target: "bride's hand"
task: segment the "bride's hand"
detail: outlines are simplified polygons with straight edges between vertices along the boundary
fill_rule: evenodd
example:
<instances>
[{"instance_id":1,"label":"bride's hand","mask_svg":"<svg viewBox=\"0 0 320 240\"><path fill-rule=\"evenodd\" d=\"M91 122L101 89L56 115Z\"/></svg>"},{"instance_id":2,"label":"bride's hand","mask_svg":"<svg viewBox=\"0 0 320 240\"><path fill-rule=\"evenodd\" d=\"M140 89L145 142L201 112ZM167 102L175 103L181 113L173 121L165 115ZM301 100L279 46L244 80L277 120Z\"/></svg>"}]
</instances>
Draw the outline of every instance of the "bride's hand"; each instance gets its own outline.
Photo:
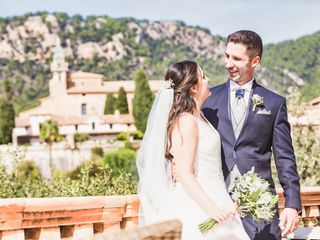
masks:
<instances>
[{"instance_id":1,"label":"bride's hand","mask_svg":"<svg viewBox=\"0 0 320 240\"><path fill-rule=\"evenodd\" d=\"M223 207L215 207L209 214L209 216L215 220L219 223L223 223L233 219L237 213L237 209L235 205L232 206L227 208Z\"/></svg>"}]
</instances>

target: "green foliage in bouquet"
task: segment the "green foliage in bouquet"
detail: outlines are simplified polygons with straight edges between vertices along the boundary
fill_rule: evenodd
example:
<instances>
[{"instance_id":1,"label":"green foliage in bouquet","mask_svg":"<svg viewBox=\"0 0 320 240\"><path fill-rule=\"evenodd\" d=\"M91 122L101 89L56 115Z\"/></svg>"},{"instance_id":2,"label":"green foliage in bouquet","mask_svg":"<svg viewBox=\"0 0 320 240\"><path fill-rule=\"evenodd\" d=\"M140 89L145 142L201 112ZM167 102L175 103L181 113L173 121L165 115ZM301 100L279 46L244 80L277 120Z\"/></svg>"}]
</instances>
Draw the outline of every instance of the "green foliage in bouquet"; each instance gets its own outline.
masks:
<instances>
[{"instance_id":1,"label":"green foliage in bouquet","mask_svg":"<svg viewBox=\"0 0 320 240\"><path fill-rule=\"evenodd\" d=\"M240 211L240 216L243 217L248 214L252 216L256 222L266 221L270 221L273 217L275 213L275 207L277 203L278 199L278 195L274 195L269 189L269 183L265 180L261 178L254 172L254 167L251 170L239 178L235 180L235 186L232 192L232 197L235 202L238 206Z\"/></svg>"}]
</instances>

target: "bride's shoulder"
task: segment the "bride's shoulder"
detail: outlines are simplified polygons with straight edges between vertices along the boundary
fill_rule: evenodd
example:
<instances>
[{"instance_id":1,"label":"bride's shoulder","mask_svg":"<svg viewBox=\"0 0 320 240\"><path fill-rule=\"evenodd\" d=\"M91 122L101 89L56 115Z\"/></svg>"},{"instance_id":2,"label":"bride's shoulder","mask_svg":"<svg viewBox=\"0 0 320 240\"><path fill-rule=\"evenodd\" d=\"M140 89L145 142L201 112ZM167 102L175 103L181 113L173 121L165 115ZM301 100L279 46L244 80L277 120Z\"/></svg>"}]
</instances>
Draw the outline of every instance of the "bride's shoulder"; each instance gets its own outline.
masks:
<instances>
[{"instance_id":1,"label":"bride's shoulder","mask_svg":"<svg viewBox=\"0 0 320 240\"><path fill-rule=\"evenodd\" d=\"M179 123L184 123L193 125L195 124L196 126L196 117L190 113L186 112L185 112L181 114L180 115L178 118Z\"/></svg>"},{"instance_id":2,"label":"bride's shoulder","mask_svg":"<svg viewBox=\"0 0 320 240\"><path fill-rule=\"evenodd\" d=\"M176 139L179 142L183 141L183 139L188 139L188 142L193 142L192 139L196 140L198 135L198 126L196 120L196 119L192 114L188 113L182 113L178 118L172 130L172 139L174 143Z\"/></svg>"},{"instance_id":3,"label":"bride's shoulder","mask_svg":"<svg viewBox=\"0 0 320 240\"><path fill-rule=\"evenodd\" d=\"M178 118L176 123L175 126L175 127L179 128L180 131L188 133L192 133L193 131L197 132L197 124L196 117L190 113L182 113Z\"/></svg>"}]
</instances>

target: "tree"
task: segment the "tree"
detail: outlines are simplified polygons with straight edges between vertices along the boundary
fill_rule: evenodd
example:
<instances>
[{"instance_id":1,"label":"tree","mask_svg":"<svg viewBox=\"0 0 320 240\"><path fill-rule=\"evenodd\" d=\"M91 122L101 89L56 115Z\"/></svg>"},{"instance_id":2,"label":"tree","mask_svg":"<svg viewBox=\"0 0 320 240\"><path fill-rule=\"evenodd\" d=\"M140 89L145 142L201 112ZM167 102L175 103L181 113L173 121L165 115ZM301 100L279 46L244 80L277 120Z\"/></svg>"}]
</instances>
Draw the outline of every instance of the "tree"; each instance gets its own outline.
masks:
<instances>
[{"instance_id":1,"label":"tree","mask_svg":"<svg viewBox=\"0 0 320 240\"><path fill-rule=\"evenodd\" d=\"M316 126L301 126L295 125L297 126L293 126L293 144L297 161L298 172L301 179L301 186L319 186L320 182L320 178L319 174L320 170L320 144L316 134L320 132L320 128Z\"/></svg>"},{"instance_id":2,"label":"tree","mask_svg":"<svg viewBox=\"0 0 320 240\"><path fill-rule=\"evenodd\" d=\"M135 73L135 89L133 103L133 115L135 120L135 124L137 129L143 132L145 132L147 121L148 115L151 109L154 98L154 96L149 86L145 73L141 70Z\"/></svg>"},{"instance_id":3,"label":"tree","mask_svg":"<svg viewBox=\"0 0 320 240\"><path fill-rule=\"evenodd\" d=\"M54 142L57 142L61 140L61 137L59 133L59 128L57 122L54 121L50 119L40 124L40 139L41 139L47 143L49 148L49 159L50 175L52 176L53 171L52 154L52 146Z\"/></svg>"},{"instance_id":4,"label":"tree","mask_svg":"<svg viewBox=\"0 0 320 240\"><path fill-rule=\"evenodd\" d=\"M120 114L127 114L129 113L128 106L127 96L125 91L123 87L122 86L119 90L118 95L117 104L117 108L120 112Z\"/></svg>"},{"instance_id":5,"label":"tree","mask_svg":"<svg viewBox=\"0 0 320 240\"><path fill-rule=\"evenodd\" d=\"M318 186L320 183L320 177L318 173L320 172L320 140L319 135L320 131L320 127L315 125L301 125L297 124L292 126L292 137L293 145L297 162L297 167L300 178L301 186ZM298 118L304 115L306 109L308 109L307 104L302 101L303 96L299 90L294 89L288 99L288 110L292 118Z\"/></svg>"},{"instance_id":6,"label":"tree","mask_svg":"<svg viewBox=\"0 0 320 240\"><path fill-rule=\"evenodd\" d=\"M105 107L104 112L104 114L114 114L114 112L116 109L116 101L117 101L115 97L114 97L112 93L108 93L106 97Z\"/></svg>"},{"instance_id":7,"label":"tree","mask_svg":"<svg viewBox=\"0 0 320 240\"><path fill-rule=\"evenodd\" d=\"M15 115L14 108L12 103L6 100L1 99L0 102L0 144L7 144L11 142L12 142L12 132L15 125L14 118L15 120Z\"/></svg>"},{"instance_id":8,"label":"tree","mask_svg":"<svg viewBox=\"0 0 320 240\"><path fill-rule=\"evenodd\" d=\"M4 99L0 99L0 144L7 144L11 142L12 142L12 132L15 125L15 113L13 104L11 102L12 97L13 93L12 87L9 81L5 79L4 84Z\"/></svg>"},{"instance_id":9,"label":"tree","mask_svg":"<svg viewBox=\"0 0 320 240\"><path fill-rule=\"evenodd\" d=\"M5 80L4 83L4 88L5 98L7 101L11 101L13 95L13 91L12 86L9 80Z\"/></svg>"}]
</instances>

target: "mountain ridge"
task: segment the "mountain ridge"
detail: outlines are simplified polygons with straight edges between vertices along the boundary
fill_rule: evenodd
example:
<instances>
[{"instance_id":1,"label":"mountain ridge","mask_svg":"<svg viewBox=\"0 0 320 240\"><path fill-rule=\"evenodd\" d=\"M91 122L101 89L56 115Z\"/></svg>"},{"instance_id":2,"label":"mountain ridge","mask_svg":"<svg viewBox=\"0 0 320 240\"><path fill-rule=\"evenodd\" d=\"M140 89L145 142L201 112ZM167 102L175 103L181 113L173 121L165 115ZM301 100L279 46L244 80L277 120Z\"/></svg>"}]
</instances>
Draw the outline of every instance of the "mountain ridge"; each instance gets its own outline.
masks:
<instances>
[{"instance_id":1,"label":"mountain ridge","mask_svg":"<svg viewBox=\"0 0 320 240\"><path fill-rule=\"evenodd\" d=\"M53 50L57 43L60 43L64 50L70 71L84 71L103 74L106 80L131 80L135 71L143 68L150 79L162 79L165 71L170 64L177 61L188 59L193 60L199 63L211 80L211 86L225 81L226 73L224 66L224 60L225 38L211 34L209 30L200 27L189 26L181 21L159 21L139 20L132 18L122 18L116 19L105 16L89 16L85 18L79 15L69 16L64 13L49 13L44 12L8 18L0 18L0 80L8 79L12 84L15 91L14 104L18 112L35 104L38 98L48 94L48 81L51 76L49 67L52 57ZM318 81L311 73L313 69L306 71L290 63L290 53L296 54L297 51L283 52L285 48L292 46L301 41L300 38L283 46L283 43L266 45L261 66L257 70L256 77L261 84L268 87L277 92L286 95L294 88L305 89L309 82L317 85ZM287 57L287 62L278 54L282 52ZM318 46L320 41L316 40L315 46Z\"/></svg>"}]
</instances>

